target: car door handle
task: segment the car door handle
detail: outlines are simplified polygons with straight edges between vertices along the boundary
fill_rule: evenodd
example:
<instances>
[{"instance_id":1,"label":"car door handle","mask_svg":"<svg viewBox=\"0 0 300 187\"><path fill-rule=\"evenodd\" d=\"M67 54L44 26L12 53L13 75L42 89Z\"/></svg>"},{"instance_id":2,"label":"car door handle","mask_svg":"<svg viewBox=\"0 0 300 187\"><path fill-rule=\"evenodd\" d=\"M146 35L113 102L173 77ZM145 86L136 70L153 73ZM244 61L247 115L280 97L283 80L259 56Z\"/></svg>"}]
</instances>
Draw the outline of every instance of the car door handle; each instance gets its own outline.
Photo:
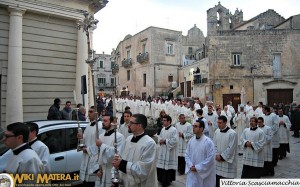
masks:
<instances>
[{"instance_id":1,"label":"car door handle","mask_svg":"<svg viewBox=\"0 0 300 187\"><path fill-rule=\"evenodd\" d=\"M58 156L60 157L56 157L55 160L56 161L63 160L64 158L64 156Z\"/></svg>"}]
</instances>

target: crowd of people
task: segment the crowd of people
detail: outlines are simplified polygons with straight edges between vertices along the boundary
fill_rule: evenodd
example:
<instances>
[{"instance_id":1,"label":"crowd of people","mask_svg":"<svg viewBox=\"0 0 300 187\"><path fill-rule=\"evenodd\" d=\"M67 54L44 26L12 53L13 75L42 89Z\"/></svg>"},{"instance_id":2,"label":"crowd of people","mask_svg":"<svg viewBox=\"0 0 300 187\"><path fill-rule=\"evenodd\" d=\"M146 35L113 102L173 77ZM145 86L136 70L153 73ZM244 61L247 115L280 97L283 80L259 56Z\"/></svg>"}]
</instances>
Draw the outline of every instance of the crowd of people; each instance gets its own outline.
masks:
<instances>
[{"instance_id":1,"label":"crowd of people","mask_svg":"<svg viewBox=\"0 0 300 187\"><path fill-rule=\"evenodd\" d=\"M76 137L83 140L84 144L80 170L80 180L84 182L81 186L92 187L96 186L107 187L120 183L124 186L133 186L154 187L160 184L164 187L168 186L175 180L177 175L186 175L186 187L211 187L220 186L220 179L249 178L260 178L264 176L274 176L276 169L277 162L285 158L290 151L289 146L290 129L294 131L294 136L299 138L300 112L300 105L291 104L288 110L280 104L277 108L267 106L260 102L255 107L248 101L246 105L240 104L237 112L230 101L222 110L220 105L207 101L204 106L199 99L180 99L165 101L161 98L150 98L143 100L136 98L115 98L116 110L123 115L119 122L106 108L112 103L111 98L103 98L99 97L97 102L101 102L101 114L99 118L95 118L95 107L89 107L87 118L90 122L83 133L79 132ZM24 151L30 151L30 145L35 150L33 144L37 141L36 136L38 129L27 124L29 130L17 130L22 123L8 125L5 135L6 146L11 149L14 161L6 168L6 172L19 173L23 168L32 169L32 173L51 173L47 159L39 155L39 151L31 152L34 156L27 158ZM56 117L69 116L72 120L74 113L68 100L63 111L59 111L60 99L56 98L49 110L48 120L63 119ZM157 132L154 137L148 135L146 130L150 118L156 122ZM241 176L237 176L238 156L242 157L243 167ZM18 143L11 143L10 137L18 137ZM39 142L39 149L46 147ZM32 133L33 137L29 139L26 135ZM45 148L47 155L49 155L49 150ZM80 109L84 106L76 106ZM34 168L28 164L34 164ZM85 119L85 109L83 115Z\"/></svg>"},{"instance_id":2,"label":"crowd of people","mask_svg":"<svg viewBox=\"0 0 300 187\"><path fill-rule=\"evenodd\" d=\"M86 154L90 154L89 158L96 154L95 150L101 150L96 171L89 174L96 175L95 183L82 179L89 186L110 186L114 173L108 169L112 167L118 169L120 178L124 186L156 186L160 183L162 187L169 186L176 178L176 172L180 175L186 174L186 186L202 186L209 187L219 186L221 178L259 178L263 176L274 176L278 160L284 159L289 151L289 132L293 126L289 119L294 120L294 135L299 122L296 116L300 116L300 106L293 107L288 111L290 115L284 115L286 108L282 107L272 108L260 102L257 106L252 106L249 101L246 105L240 105L237 112L229 102L222 110L220 105L207 102L203 105L199 100L175 100L165 101L161 98L157 99L140 100L136 98L116 98L116 110L122 113L121 123L113 122L111 116L102 117L103 122L99 122L99 128L105 129L100 140L95 141L86 131L82 136L91 140L91 144L87 146ZM157 121L157 139L146 134L149 117ZM237 176L237 160L240 155L243 161L243 167L241 176ZM118 141L114 144L113 126L118 129ZM85 169L80 171L88 175L89 163L84 163ZM114 155L115 144L120 156ZM112 100L103 98L103 103L108 103ZM105 143L105 136L110 136L110 141ZM105 123L113 125L108 128L104 128ZM108 154L103 157L103 153ZM103 152L104 148L108 151Z\"/></svg>"}]
</instances>

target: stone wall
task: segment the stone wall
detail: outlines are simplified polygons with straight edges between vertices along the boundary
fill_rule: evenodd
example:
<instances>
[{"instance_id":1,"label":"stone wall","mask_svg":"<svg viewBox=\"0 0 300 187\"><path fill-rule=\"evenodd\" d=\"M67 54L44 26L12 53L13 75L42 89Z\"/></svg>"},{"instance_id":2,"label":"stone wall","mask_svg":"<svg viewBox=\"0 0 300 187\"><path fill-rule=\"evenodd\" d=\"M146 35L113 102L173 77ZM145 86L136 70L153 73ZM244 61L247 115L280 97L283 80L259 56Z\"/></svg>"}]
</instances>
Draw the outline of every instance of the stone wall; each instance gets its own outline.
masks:
<instances>
[{"instance_id":1,"label":"stone wall","mask_svg":"<svg viewBox=\"0 0 300 187\"><path fill-rule=\"evenodd\" d=\"M250 31L219 31L217 36L209 37L208 39L209 47L210 73L211 75L210 80L212 86L217 81L221 82L222 87L214 92L214 100L218 103L222 103L222 94L235 93L240 93L241 87L245 86L247 93L247 100L253 100L253 93L255 93L254 97L256 103L261 98L260 93L263 93L263 84L255 84L255 92L253 81L266 79L266 80L274 79L273 70L273 62L274 54L280 54L281 58L281 79L288 80L299 80L299 73L300 67L298 62L300 51L300 30L270 30L256 31L252 30ZM232 53L238 53L242 54L241 62L241 66L233 66ZM300 100L296 95L300 85L296 85L294 95L295 99Z\"/></svg>"}]
</instances>

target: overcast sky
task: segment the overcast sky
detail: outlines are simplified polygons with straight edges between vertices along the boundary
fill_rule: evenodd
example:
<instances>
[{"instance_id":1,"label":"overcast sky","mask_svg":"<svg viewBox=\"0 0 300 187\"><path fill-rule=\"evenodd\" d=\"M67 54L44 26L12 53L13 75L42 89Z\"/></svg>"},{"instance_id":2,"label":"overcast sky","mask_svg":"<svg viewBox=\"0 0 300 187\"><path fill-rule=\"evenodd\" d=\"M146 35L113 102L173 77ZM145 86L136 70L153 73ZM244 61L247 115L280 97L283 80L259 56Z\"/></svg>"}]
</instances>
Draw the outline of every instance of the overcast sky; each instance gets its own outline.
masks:
<instances>
[{"instance_id":1,"label":"overcast sky","mask_svg":"<svg viewBox=\"0 0 300 187\"><path fill-rule=\"evenodd\" d=\"M218 0L109 0L109 1L105 8L99 11L95 16L99 21L97 29L94 32L94 50L98 53L106 52L105 53L110 55L112 48L116 48L119 42L122 41L127 34L133 35L151 26L165 28L178 31L182 31L183 35L186 35L188 30L196 24L199 29L200 27L205 37L207 34L207 28L206 20L207 16L206 11L218 4ZM243 11L244 20L248 20L271 8L286 19L294 15L300 14L300 0L221 0L221 4L233 14L237 8Z\"/></svg>"}]
</instances>

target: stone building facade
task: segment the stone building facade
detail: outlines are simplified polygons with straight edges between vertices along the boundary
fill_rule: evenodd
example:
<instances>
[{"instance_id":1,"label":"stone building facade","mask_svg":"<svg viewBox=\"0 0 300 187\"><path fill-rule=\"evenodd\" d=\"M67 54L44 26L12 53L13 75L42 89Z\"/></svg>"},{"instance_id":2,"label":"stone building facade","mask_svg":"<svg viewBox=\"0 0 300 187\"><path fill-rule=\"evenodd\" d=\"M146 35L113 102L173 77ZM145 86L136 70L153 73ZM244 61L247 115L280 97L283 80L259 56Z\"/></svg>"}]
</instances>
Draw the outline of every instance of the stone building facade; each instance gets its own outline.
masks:
<instances>
[{"instance_id":1,"label":"stone building facade","mask_svg":"<svg viewBox=\"0 0 300 187\"><path fill-rule=\"evenodd\" d=\"M116 49L116 63L118 63L120 68L117 78L117 90L120 90L124 88L128 89L130 95L133 95L142 97L163 95L167 95L171 90L171 84L175 82L176 85L179 81L179 68L188 60L190 60L190 55L193 55L199 47L204 44L204 37L201 31L195 26L189 31L187 36L183 36L182 32L166 29L154 27L150 27L134 35L135 36L127 35L118 45ZM186 60L186 55L189 58Z\"/></svg>"},{"instance_id":2,"label":"stone building facade","mask_svg":"<svg viewBox=\"0 0 300 187\"><path fill-rule=\"evenodd\" d=\"M236 107L240 100L240 95L243 85L246 89L246 100L254 102L255 105L260 101L266 104L273 105L274 102L278 103L281 102L285 104L294 101L300 102L299 72L300 68L299 60L300 56L300 44L299 15L293 16L289 19L285 19L273 10L268 10L247 21L242 20L242 11L236 11L234 15L230 15L229 10L219 4L207 11L207 25L208 31L206 41L207 48L206 52L209 60L209 78L210 90L208 95L212 98L214 102L223 105L232 100Z\"/></svg>"},{"instance_id":3,"label":"stone building facade","mask_svg":"<svg viewBox=\"0 0 300 187\"><path fill-rule=\"evenodd\" d=\"M28 0L24 1L14 0L0 0L0 48L1 100L1 126L14 122L41 119L46 119L48 110L53 103L54 98L59 97L62 101L62 105L68 100L82 103L82 98L80 94L81 80L81 75L88 75L88 67L85 61L87 58L87 39L85 33L81 30L77 30L77 21L84 19L83 11L89 11L92 15L104 7L108 1L77 0L73 1L55 0L50 1L36 0ZM76 94L75 99L73 94L75 89Z\"/></svg>"},{"instance_id":4,"label":"stone building facade","mask_svg":"<svg viewBox=\"0 0 300 187\"><path fill-rule=\"evenodd\" d=\"M111 94L113 90L113 86L115 86L115 78L112 74L112 69L114 62L111 58L111 55L102 53L103 54L97 54L95 55L97 59L96 64L96 69L97 71L95 72L96 78L96 84L95 86L97 91L105 91L105 93L110 94Z\"/></svg>"}]
</instances>

